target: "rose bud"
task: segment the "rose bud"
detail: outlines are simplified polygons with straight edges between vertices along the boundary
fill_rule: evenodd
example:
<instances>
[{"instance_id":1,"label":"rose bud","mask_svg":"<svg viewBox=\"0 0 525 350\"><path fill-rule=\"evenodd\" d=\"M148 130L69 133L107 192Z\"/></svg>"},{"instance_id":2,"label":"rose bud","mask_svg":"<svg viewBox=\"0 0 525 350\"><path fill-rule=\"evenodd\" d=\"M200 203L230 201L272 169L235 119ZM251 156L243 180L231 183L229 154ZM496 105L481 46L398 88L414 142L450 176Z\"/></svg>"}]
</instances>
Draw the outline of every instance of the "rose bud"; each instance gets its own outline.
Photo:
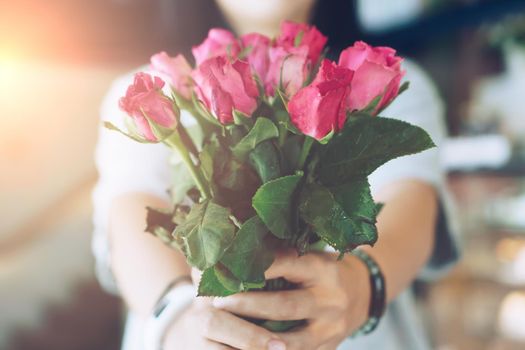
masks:
<instances>
[{"instance_id":1,"label":"rose bud","mask_svg":"<svg viewBox=\"0 0 525 350\"><path fill-rule=\"evenodd\" d=\"M161 52L151 56L151 66L153 70L167 77L167 79L172 87L178 94L187 99L191 99L192 89L192 82L191 75L192 69L190 65L182 54L180 54L174 57L170 57L166 52Z\"/></svg>"},{"instance_id":2,"label":"rose bud","mask_svg":"<svg viewBox=\"0 0 525 350\"><path fill-rule=\"evenodd\" d=\"M288 47L305 46L308 48L308 59L314 64L318 61L327 41L327 37L322 34L316 27L307 25L308 24L285 21L281 25L281 34L276 40L278 46Z\"/></svg>"},{"instance_id":3,"label":"rose bud","mask_svg":"<svg viewBox=\"0 0 525 350\"><path fill-rule=\"evenodd\" d=\"M242 36L241 40L244 50L247 50L246 59L250 65L255 75L259 78L261 82L265 82L270 62L269 55L269 51L271 40L267 37L263 35L256 33L251 33Z\"/></svg>"},{"instance_id":4,"label":"rose bud","mask_svg":"<svg viewBox=\"0 0 525 350\"><path fill-rule=\"evenodd\" d=\"M163 128L167 130L173 130L177 127L178 111L174 107L173 102L163 94L162 89L165 84L163 80L158 77L153 77L147 73L140 72L135 75L133 84L129 86L124 97L119 100L119 107L129 115L133 123L130 132L135 136L151 142L157 142L164 136L153 130Z\"/></svg>"},{"instance_id":5,"label":"rose bud","mask_svg":"<svg viewBox=\"0 0 525 350\"><path fill-rule=\"evenodd\" d=\"M243 61L236 60L231 63L225 56L217 56L209 59L205 61L194 71L192 75L196 85L196 93L198 97L217 120L223 124L228 124L233 122L233 110L236 110L250 117L257 107L259 92L255 81L252 75L249 64Z\"/></svg>"},{"instance_id":6,"label":"rose bud","mask_svg":"<svg viewBox=\"0 0 525 350\"><path fill-rule=\"evenodd\" d=\"M343 127L346 119L347 106L346 105L347 98L350 92L350 86L354 73L350 70L340 66L329 60L325 59L322 63L315 79L311 84L303 88L292 97L288 105L288 109L292 123L303 133L318 140L322 139L333 131L337 132Z\"/></svg>"},{"instance_id":7,"label":"rose bud","mask_svg":"<svg viewBox=\"0 0 525 350\"><path fill-rule=\"evenodd\" d=\"M351 110L360 110L366 107L378 96L382 96L374 111L376 113L391 102L398 94L401 79L405 73L401 68L402 57L396 56L396 50L386 47L372 47L361 41L357 41L353 46L349 47L342 52L339 59L339 64L354 71L354 75L351 92L349 98L349 106Z\"/></svg>"},{"instance_id":8,"label":"rose bud","mask_svg":"<svg viewBox=\"0 0 525 350\"><path fill-rule=\"evenodd\" d=\"M192 52L197 65L199 65L207 59L212 57L221 56L226 56L232 59L236 59L240 51L240 45L234 34L227 30L216 28L210 30L206 39L199 45L192 48Z\"/></svg>"},{"instance_id":9,"label":"rose bud","mask_svg":"<svg viewBox=\"0 0 525 350\"><path fill-rule=\"evenodd\" d=\"M270 60L270 64L265 84L265 88L267 96L274 96L276 88L280 87L284 90L285 94L289 97L293 96L303 85L307 78L311 67L307 58L308 52L308 48L304 46L286 48L278 46L270 48L269 54Z\"/></svg>"}]
</instances>

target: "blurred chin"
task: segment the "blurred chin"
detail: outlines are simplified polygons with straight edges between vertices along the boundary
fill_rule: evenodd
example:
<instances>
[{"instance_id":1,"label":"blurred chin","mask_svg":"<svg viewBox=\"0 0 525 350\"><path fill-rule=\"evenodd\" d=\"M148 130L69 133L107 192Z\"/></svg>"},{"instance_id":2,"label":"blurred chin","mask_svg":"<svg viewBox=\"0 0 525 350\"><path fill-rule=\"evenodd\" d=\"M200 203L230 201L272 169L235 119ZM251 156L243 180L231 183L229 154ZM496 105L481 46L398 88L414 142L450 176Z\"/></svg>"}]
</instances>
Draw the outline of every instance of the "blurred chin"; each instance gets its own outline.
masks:
<instances>
[{"instance_id":1,"label":"blurred chin","mask_svg":"<svg viewBox=\"0 0 525 350\"><path fill-rule=\"evenodd\" d=\"M311 6L311 4L316 0L216 0L223 7L227 7L229 12L238 14L237 15L262 21L269 20L283 20L292 17L296 11L298 11L305 7Z\"/></svg>"}]
</instances>

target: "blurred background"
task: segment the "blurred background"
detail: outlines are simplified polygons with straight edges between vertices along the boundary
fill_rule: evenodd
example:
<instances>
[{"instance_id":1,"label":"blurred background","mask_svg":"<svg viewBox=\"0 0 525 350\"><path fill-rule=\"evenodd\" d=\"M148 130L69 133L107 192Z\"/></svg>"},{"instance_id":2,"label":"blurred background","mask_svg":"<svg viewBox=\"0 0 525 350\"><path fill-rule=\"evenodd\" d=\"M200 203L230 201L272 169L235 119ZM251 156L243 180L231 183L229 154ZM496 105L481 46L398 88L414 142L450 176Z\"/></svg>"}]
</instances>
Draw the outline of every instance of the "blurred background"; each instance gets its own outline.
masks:
<instances>
[{"instance_id":1,"label":"blurred background","mask_svg":"<svg viewBox=\"0 0 525 350\"><path fill-rule=\"evenodd\" d=\"M119 300L101 291L94 277L94 265L90 250L91 218L90 191L97 177L93 162L93 153L97 135L99 105L112 79L147 62L151 54L161 50L176 53L182 40L198 44L206 32L184 32L180 42L175 42L185 24L207 14L190 12L183 1L169 0L15 0L0 0L0 350L119 349L122 308ZM371 43L392 46L424 67L434 79L447 106L447 120L451 137L444 147L444 164L448 171L448 184L458 204L458 216L464 248L463 259L448 277L434 284L416 283L414 287L435 350L488 350L525 349L525 107L525 0L363 0L353 2L357 36Z\"/></svg>"}]
</instances>

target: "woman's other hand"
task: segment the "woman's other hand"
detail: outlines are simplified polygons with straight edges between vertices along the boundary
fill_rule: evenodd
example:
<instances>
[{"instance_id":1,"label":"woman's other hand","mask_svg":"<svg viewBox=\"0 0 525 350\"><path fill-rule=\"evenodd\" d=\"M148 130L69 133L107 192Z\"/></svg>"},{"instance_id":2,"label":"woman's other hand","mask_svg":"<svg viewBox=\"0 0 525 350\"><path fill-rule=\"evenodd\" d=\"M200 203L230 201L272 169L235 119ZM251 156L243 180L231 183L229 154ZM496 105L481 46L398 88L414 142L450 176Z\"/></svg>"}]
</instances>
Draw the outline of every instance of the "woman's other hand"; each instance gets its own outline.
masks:
<instances>
[{"instance_id":1,"label":"woman's other hand","mask_svg":"<svg viewBox=\"0 0 525 350\"><path fill-rule=\"evenodd\" d=\"M284 342L279 341L279 336L240 318L226 311L213 307L211 298L196 298L192 305L177 319L168 331L165 339L164 350L183 350L181 349L204 350L234 349L265 350L285 350Z\"/></svg>"}]
</instances>

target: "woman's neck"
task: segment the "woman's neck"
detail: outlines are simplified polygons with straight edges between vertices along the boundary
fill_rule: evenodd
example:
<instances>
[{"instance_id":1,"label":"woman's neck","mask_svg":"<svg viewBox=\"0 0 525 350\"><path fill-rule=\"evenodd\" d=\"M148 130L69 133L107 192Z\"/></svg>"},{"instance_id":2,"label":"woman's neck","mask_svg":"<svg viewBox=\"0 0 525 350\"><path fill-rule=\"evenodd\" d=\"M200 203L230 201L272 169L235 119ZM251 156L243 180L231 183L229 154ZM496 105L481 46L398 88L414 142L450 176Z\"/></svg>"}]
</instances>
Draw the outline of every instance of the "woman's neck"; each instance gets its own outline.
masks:
<instances>
[{"instance_id":1,"label":"woman's neck","mask_svg":"<svg viewBox=\"0 0 525 350\"><path fill-rule=\"evenodd\" d=\"M274 12L270 18L264 18L247 15L243 15L238 9L227 6L220 0L216 0L222 13L235 32L240 35L255 32L271 37L275 37L279 32L281 22L285 20L289 20L302 23L308 22L310 18L313 6L301 6L300 8L286 9L280 12L278 11Z\"/></svg>"}]
</instances>

